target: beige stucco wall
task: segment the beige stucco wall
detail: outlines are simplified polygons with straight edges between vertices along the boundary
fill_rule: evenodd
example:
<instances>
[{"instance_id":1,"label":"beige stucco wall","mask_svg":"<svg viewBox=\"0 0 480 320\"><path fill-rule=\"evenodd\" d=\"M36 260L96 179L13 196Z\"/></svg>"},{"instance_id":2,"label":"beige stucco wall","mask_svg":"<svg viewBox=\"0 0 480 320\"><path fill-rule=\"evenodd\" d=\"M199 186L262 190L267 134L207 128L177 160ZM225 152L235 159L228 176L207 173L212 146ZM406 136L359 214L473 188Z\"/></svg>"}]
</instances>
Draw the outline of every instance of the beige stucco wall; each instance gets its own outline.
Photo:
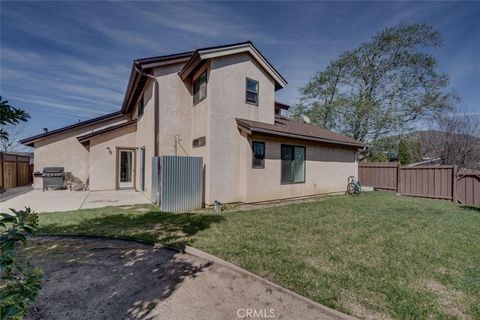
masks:
<instances>
[{"instance_id":1,"label":"beige stucco wall","mask_svg":"<svg viewBox=\"0 0 480 320\"><path fill-rule=\"evenodd\" d=\"M90 190L115 190L117 187L117 181L118 159L117 148L131 148L135 149L136 141L136 123L104 134L93 137L90 142L89 162ZM134 158L135 163L138 161L135 153ZM136 176L137 170L134 170L134 179Z\"/></svg>"},{"instance_id":2,"label":"beige stucco wall","mask_svg":"<svg viewBox=\"0 0 480 320\"><path fill-rule=\"evenodd\" d=\"M192 117L192 98L190 91L189 84L182 81L178 74L184 64L176 64L156 69L155 73L159 86L159 106L160 110L159 121L159 155L175 155L175 136L178 135L181 140L180 142L181 146L177 144L177 155L189 155L192 141L191 129Z\"/></svg>"},{"instance_id":3,"label":"beige stucco wall","mask_svg":"<svg viewBox=\"0 0 480 320\"><path fill-rule=\"evenodd\" d=\"M124 117L105 121L97 124L89 125L79 128L56 134L38 141L34 145L34 171L42 172L44 167L53 167L55 166L64 167L66 172L71 172L74 176L79 178L81 181L86 182L89 175L89 152L76 138L76 137L101 128L125 121L130 117L126 116ZM35 179L34 184L34 188L42 188L42 179Z\"/></svg>"},{"instance_id":4,"label":"beige stucco wall","mask_svg":"<svg viewBox=\"0 0 480 320\"><path fill-rule=\"evenodd\" d=\"M137 149L136 156L136 171L137 173L135 182L138 190L140 187L140 150L143 146L145 149L145 186L144 195L151 200L151 172L152 158L154 155L154 127L155 123L154 114L154 82L150 79L146 85L143 93L144 97L144 112L142 116L137 119L137 129L135 145ZM137 118L137 109L136 106L132 113L132 118Z\"/></svg>"},{"instance_id":5,"label":"beige stucco wall","mask_svg":"<svg viewBox=\"0 0 480 320\"><path fill-rule=\"evenodd\" d=\"M243 152L245 177L243 187L244 202L254 202L277 199L300 197L345 191L348 177L352 175L357 176L356 150L323 144L308 144L304 142L286 139L274 139L262 137L251 137L247 140L243 136ZM281 144L286 144L302 146L306 147L305 178L305 183L281 184ZM265 168L252 168L251 140L265 142Z\"/></svg>"},{"instance_id":6,"label":"beige stucco wall","mask_svg":"<svg viewBox=\"0 0 480 320\"><path fill-rule=\"evenodd\" d=\"M241 148L242 138L238 130L235 118L241 118L274 124L274 82L251 58L248 54L238 54L211 60L211 68L209 80L210 106L210 137L207 141L210 145L210 155L206 160L211 162L209 167L210 171L206 196L206 203L211 204L216 200L227 203L242 201L245 197L243 188L245 176L242 172L243 165L242 154L245 151ZM245 103L246 77L259 81L259 102L258 106Z\"/></svg>"}]
</instances>

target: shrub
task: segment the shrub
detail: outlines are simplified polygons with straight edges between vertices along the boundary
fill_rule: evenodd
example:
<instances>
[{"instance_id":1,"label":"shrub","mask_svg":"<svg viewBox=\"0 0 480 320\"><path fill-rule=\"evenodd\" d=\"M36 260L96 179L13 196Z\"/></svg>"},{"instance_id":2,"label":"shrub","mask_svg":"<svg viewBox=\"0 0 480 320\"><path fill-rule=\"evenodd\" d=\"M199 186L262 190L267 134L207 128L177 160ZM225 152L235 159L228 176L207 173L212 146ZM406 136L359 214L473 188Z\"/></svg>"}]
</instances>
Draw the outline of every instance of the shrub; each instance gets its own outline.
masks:
<instances>
[{"instance_id":1,"label":"shrub","mask_svg":"<svg viewBox=\"0 0 480 320\"><path fill-rule=\"evenodd\" d=\"M26 236L31 234L35 231L38 224L38 218L37 214L31 212L30 208L25 208L26 210L16 211L11 208L12 214L6 213L0 213L0 319L21 319L27 311L29 306L35 299L41 287L40 282L41 273L39 269L32 267L27 261L17 258L17 243L27 244L27 240Z\"/></svg>"}]
</instances>

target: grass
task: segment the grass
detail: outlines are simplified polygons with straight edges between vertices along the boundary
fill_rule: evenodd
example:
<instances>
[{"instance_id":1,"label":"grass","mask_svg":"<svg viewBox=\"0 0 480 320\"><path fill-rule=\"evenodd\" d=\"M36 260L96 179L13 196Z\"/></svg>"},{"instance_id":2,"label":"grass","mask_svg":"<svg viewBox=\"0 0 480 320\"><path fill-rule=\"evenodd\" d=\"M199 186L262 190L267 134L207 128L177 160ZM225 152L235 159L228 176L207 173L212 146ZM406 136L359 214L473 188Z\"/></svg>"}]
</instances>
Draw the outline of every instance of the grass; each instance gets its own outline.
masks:
<instances>
[{"instance_id":1,"label":"grass","mask_svg":"<svg viewBox=\"0 0 480 320\"><path fill-rule=\"evenodd\" d=\"M129 209L109 208L86 210L69 213L40 214L40 232L52 233L102 235L130 237L179 247L186 243L220 257L318 302L362 318L433 319L480 318L480 210L476 207L463 207L442 201L399 197L393 194L376 192L354 197L345 196L328 198L320 201L246 212L228 212L221 215L210 213L180 214L163 213L152 207L145 207L148 211L140 213L138 205Z\"/></svg>"}]
</instances>

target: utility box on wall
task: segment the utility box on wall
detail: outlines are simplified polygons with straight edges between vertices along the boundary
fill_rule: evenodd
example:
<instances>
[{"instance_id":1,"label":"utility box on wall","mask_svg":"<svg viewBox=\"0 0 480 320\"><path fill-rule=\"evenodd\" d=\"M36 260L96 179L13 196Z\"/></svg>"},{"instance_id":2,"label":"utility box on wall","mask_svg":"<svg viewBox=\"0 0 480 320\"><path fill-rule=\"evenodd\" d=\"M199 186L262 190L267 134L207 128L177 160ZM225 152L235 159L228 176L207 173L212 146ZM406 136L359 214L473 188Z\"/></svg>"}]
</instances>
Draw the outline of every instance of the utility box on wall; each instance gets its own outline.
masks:
<instances>
[{"instance_id":1,"label":"utility box on wall","mask_svg":"<svg viewBox=\"0 0 480 320\"><path fill-rule=\"evenodd\" d=\"M199 209L202 207L203 183L202 179L203 175L203 158L199 157L177 156L162 156L152 158L152 202L160 206L161 211L174 212L185 212L191 210Z\"/></svg>"}]
</instances>

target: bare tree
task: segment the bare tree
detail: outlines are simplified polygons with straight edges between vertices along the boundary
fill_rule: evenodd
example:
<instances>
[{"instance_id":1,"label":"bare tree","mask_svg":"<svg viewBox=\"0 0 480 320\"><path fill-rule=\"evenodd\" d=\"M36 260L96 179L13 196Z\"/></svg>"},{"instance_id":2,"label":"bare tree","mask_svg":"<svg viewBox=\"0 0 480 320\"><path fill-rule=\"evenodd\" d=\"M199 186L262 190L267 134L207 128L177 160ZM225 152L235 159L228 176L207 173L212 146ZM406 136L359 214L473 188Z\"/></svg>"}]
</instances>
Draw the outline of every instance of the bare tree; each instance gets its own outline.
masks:
<instances>
[{"instance_id":1,"label":"bare tree","mask_svg":"<svg viewBox=\"0 0 480 320\"><path fill-rule=\"evenodd\" d=\"M19 140L25 137L26 133L26 123L22 123L15 124L7 124L1 126L3 131L8 134L8 139L0 139L0 151L4 152L17 151L23 151L27 148L19 144Z\"/></svg>"},{"instance_id":2,"label":"bare tree","mask_svg":"<svg viewBox=\"0 0 480 320\"><path fill-rule=\"evenodd\" d=\"M434 130L430 130L422 133L420 139L427 156L434 158L439 158L441 164L450 165L456 165L460 168L476 169L480 169L480 116L477 114L457 114L453 115L441 115L436 118Z\"/></svg>"}]
</instances>

